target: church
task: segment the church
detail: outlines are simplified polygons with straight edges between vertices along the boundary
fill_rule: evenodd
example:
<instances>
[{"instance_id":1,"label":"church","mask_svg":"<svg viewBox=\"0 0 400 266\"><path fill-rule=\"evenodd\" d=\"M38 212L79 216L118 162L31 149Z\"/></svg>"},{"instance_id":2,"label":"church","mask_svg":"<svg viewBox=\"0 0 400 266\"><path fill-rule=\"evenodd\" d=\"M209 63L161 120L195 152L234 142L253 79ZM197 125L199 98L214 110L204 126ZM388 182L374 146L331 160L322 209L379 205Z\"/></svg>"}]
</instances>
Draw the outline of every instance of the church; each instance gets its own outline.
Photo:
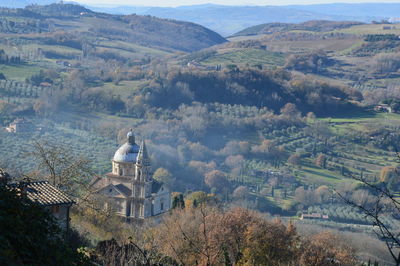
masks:
<instances>
[{"instance_id":1,"label":"church","mask_svg":"<svg viewBox=\"0 0 400 266\"><path fill-rule=\"evenodd\" d=\"M147 218L154 217L166 212L170 209L171 201L170 190L163 184L153 179L150 167L150 162L145 143L143 140L140 146L136 143L134 134L131 130L127 135L127 142L120 147L116 152L112 160L112 172L103 177L95 177L90 184L93 189L99 194L111 200L103 203L106 205L111 203L116 209L119 216L126 218L127 221L142 221Z\"/></svg>"}]
</instances>

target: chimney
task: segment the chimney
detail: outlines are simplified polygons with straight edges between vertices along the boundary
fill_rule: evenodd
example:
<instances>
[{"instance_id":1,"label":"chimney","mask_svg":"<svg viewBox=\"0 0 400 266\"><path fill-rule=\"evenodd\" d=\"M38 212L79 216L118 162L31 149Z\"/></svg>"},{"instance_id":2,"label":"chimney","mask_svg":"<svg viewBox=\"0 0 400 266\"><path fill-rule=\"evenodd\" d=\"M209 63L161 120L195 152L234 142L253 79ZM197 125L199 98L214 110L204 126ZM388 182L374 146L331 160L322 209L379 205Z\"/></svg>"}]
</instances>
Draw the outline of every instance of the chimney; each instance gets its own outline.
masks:
<instances>
[{"instance_id":1,"label":"chimney","mask_svg":"<svg viewBox=\"0 0 400 266\"><path fill-rule=\"evenodd\" d=\"M27 197L28 187L28 182L22 181L23 182L19 182L18 187L21 192L20 195L22 197Z\"/></svg>"},{"instance_id":2,"label":"chimney","mask_svg":"<svg viewBox=\"0 0 400 266\"><path fill-rule=\"evenodd\" d=\"M6 184L11 180L11 178L9 174L4 170L0 168L0 182Z\"/></svg>"}]
</instances>

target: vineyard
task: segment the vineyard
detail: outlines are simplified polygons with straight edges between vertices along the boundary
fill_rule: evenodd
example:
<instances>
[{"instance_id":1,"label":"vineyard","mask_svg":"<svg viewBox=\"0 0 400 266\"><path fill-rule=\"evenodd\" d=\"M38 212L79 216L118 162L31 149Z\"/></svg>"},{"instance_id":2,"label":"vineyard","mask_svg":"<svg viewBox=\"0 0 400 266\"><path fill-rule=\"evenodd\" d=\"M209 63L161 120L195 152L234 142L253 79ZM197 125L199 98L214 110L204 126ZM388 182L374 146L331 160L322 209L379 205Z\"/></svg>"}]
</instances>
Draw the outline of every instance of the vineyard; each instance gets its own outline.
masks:
<instances>
[{"instance_id":1,"label":"vineyard","mask_svg":"<svg viewBox=\"0 0 400 266\"><path fill-rule=\"evenodd\" d=\"M12 80L0 80L0 96L2 99L7 98L7 99L12 98L38 98L41 93L49 88L42 86L36 86L26 83L24 83ZM52 89L50 86L50 90Z\"/></svg>"},{"instance_id":2,"label":"vineyard","mask_svg":"<svg viewBox=\"0 0 400 266\"><path fill-rule=\"evenodd\" d=\"M35 169L35 162L28 156L33 146L33 142L48 142L54 144L58 144L67 149L77 157L81 157L90 160L93 168L97 174L103 174L109 171L110 167L110 160L118 145L116 141L99 135L94 132L78 129L71 128L70 125L62 124L58 124L48 121L33 121L36 125L36 130L31 133L23 133L11 134L6 132L0 131L0 144L2 147L0 155L0 161L2 165L6 165L11 169L18 169L18 171L29 172Z\"/></svg>"},{"instance_id":3,"label":"vineyard","mask_svg":"<svg viewBox=\"0 0 400 266\"><path fill-rule=\"evenodd\" d=\"M328 221L314 220L309 220L304 222L316 223L328 225L343 226L349 226L355 229L373 232L373 221L368 218L362 213L358 210L348 205L338 204L326 204L313 206L308 207L307 212L310 213L317 213L330 216ZM389 215L385 215L387 216L382 217L382 221L390 228L393 230L398 230L400 227L400 221L396 219ZM357 226L351 226L349 225L359 225Z\"/></svg>"}]
</instances>

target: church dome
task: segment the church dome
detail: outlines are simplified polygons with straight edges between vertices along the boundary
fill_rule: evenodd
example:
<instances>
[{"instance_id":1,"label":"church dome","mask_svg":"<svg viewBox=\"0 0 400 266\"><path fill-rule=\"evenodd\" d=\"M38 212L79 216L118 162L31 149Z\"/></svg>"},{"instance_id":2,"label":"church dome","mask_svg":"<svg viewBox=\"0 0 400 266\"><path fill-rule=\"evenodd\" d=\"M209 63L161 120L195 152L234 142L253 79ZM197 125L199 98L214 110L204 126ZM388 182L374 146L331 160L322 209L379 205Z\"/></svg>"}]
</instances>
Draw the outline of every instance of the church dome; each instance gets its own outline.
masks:
<instances>
[{"instance_id":1,"label":"church dome","mask_svg":"<svg viewBox=\"0 0 400 266\"><path fill-rule=\"evenodd\" d=\"M134 135L132 131L129 131L127 135L127 142L120 147L116 152L113 158L114 161L119 162L126 162L135 163L139 152L140 146L135 143L135 139Z\"/></svg>"}]
</instances>

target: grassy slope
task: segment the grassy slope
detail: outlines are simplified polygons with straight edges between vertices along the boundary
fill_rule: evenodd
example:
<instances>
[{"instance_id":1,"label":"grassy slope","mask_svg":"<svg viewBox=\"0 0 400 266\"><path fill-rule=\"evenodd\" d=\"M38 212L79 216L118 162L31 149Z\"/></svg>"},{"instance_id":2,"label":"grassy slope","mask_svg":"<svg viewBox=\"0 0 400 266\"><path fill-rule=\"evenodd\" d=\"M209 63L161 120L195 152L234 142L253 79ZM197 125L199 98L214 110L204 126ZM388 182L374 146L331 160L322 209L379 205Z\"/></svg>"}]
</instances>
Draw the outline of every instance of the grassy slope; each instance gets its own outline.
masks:
<instances>
[{"instance_id":1,"label":"grassy slope","mask_svg":"<svg viewBox=\"0 0 400 266\"><path fill-rule=\"evenodd\" d=\"M6 77L7 79L16 80L14 81L24 82L26 78L28 78L35 74L39 73L41 68L36 65L31 64L15 65L4 65L0 64L0 73L3 73Z\"/></svg>"},{"instance_id":2,"label":"grassy slope","mask_svg":"<svg viewBox=\"0 0 400 266\"><path fill-rule=\"evenodd\" d=\"M118 95L122 97L128 97L132 95L134 91L135 90L142 87L149 83L145 80L140 80L136 81L122 81L118 84L115 84L111 82L107 83L103 83L105 84L101 87L107 91L111 91L113 95Z\"/></svg>"},{"instance_id":3,"label":"grassy slope","mask_svg":"<svg viewBox=\"0 0 400 266\"><path fill-rule=\"evenodd\" d=\"M204 60L203 63L211 65L222 64L249 64L254 65L256 64L280 66L284 64L284 56L280 54L264 50L258 49L246 48L248 49L228 49L225 51L221 51L217 54Z\"/></svg>"},{"instance_id":4,"label":"grassy slope","mask_svg":"<svg viewBox=\"0 0 400 266\"><path fill-rule=\"evenodd\" d=\"M358 25L345 29L336 30L333 32L339 32L353 34L358 34L362 35L367 34L400 34L400 26L395 24L367 24L365 25ZM386 30L382 29L385 27L395 27L395 29Z\"/></svg>"}]
</instances>

